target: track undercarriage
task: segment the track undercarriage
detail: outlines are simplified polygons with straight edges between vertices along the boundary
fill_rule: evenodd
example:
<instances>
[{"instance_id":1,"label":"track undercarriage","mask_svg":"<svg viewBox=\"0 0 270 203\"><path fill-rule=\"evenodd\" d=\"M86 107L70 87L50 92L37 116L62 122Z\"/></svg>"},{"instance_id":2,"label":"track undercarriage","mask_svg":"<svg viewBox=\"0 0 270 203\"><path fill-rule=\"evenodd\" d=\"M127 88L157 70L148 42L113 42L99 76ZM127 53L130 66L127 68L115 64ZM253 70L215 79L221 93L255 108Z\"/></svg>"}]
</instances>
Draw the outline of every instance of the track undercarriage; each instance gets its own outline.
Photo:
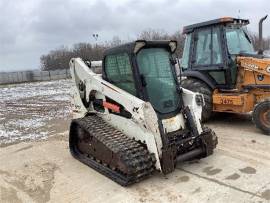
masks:
<instances>
[{"instance_id":1,"label":"track undercarriage","mask_svg":"<svg viewBox=\"0 0 270 203\"><path fill-rule=\"evenodd\" d=\"M92 114L79 119L75 119L72 121L70 129L69 142L71 154L77 159L97 171L123 186L127 186L140 181L151 175L155 170L155 156L148 151L146 145L128 137L120 131L107 124L102 118L94 114ZM215 148L217 143L216 136L213 132L207 128L202 135L201 140L204 144L204 148L195 148L194 150L184 154L176 159L176 152L166 155L173 158L171 165L171 168L167 171L165 170L162 172L167 173L172 171L178 161L184 161L195 158L203 158L213 153L213 149ZM164 154L164 160L168 160L164 164L169 160ZM172 149L175 147L171 147L168 149Z\"/></svg>"},{"instance_id":2,"label":"track undercarriage","mask_svg":"<svg viewBox=\"0 0 270 203\"><path fill-rule=\"evenodd\" d=\"M147 177L154 171L155 159L148 151L144 145L128 137L105 122L99 117L95 115L91 115L86 117L78 119L72 121L70 129L70 135L69 140L71 153L75 158L99 172L113 180L121 185L126 186L139 181Z\"/></svg>"}]
</instances>

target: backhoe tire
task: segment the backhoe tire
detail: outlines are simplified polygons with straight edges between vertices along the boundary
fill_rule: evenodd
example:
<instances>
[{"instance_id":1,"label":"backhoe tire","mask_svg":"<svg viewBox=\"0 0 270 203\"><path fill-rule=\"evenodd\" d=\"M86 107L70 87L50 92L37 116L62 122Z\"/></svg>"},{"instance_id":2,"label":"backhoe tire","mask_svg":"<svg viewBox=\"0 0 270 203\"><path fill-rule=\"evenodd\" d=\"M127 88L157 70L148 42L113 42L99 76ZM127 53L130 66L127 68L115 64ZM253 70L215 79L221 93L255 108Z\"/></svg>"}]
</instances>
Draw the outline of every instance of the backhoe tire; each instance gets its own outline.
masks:
<instances>
[{"instance_id":1,"label":"backhoe tire","mask_svg":"<svg viewBox=\"0 0 270 203\"><path fill-rule=\"evenodd\" d=\"M205 122L209 120L212 115L212 110L213 106L212 99L212 91L210 87L207 84L200 80L193 78L188 78L181 81L181 86L186 89L193 91L193 92L197 92L203 95L205 103L205 104L202 109L202 122Z\"/></svg>"},{"instance_id":2,"label":"backhoe tire","mask_svg":"<svg viewBox=\"0 0 270 203\"><path fill-rule=\"evenodd\" d=\"M255 124L257 128L258 128L264 133L269 136L270 136L270 101L264 101L256 105L253 111L252 117L253 121Z\"/></svg>"}]
</instances>

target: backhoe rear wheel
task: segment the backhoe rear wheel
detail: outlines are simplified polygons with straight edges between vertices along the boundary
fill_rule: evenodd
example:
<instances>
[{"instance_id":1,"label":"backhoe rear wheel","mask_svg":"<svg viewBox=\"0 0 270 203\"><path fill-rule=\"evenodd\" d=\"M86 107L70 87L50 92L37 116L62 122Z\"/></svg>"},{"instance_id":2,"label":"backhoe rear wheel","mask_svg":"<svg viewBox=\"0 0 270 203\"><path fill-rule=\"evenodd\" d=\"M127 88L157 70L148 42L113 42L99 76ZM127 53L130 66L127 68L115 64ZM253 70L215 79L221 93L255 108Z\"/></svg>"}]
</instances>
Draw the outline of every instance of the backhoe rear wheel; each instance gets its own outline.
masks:
<instances>
[{"instance_id":1,"label":"backhoe rear wheel","mask_svg":"<svg viewBox=\"0 0 270 203\"><path fill-rule=\"evenodd\" d=\"M256 127L263 131L265 134L270 136L270 101L265 101L256 105L253 111L252 117L253 119L254 124L255 122Z\"/></svg>"},{"instance_id":2,"label":"backhoe rear wheel","mask_svg":"<svg viewBox=\"0 0 270 203\"><path fill-rule=\"evenodd\" d=\"M212 114L213 103L212 102L212 91L210 87L207 84L200 80L193 78L188 78L181 81L181 86L186 89L190 90L194 92L197 92L203 95L205 103L205 104L202 109L202 122L205 122L209 120Z\"/></svg>"}]
</instances>

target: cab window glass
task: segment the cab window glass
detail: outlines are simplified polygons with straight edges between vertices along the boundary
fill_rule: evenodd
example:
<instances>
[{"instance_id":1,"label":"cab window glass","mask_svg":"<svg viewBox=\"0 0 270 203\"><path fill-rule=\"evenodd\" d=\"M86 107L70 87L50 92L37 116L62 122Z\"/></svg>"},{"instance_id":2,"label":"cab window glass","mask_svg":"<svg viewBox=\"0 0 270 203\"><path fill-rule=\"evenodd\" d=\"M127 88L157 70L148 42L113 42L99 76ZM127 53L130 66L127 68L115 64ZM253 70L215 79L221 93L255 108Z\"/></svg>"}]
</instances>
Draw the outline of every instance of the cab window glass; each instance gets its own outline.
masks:
<instances>
[{"instance_id":1,"label":"cab window glass","mask_svg":"<svg viewBox=\"0 0 270 203\"><path fill-rule=\"evenodd\" d=\"M230 54L235 55L236 55L242 52L243 53L255 54L254 49L250 39L243 29L235 27L228 27L230 28L226 28L226 35L228 50Z\"/></svg>"},{"instance_id":2,"label":"cab window glass","mask_svg":"<svg viewBox=\"0 0 270 203\"><path fill-rule=\"evenodd\" d=\"M211 29L206 29L202 30L197 33L196 53L195 64L198 65L214 65L222 63L222 54L220 42L220 32L219 28L213 28Z\"/></svg>"},{"instance_id":3,"label":"cab window glass","mask_svg":"<svg viewBox=\"0 0 270 203\"><path fill-rule=\"evenodd\" d=\"M130 62L128 54L124 53L119 54L111 55L110 55L105 58L105 70L107 78L111 83L133 95L136 95L136 92L134 80L133 76Z\"/></svg>"},{"instance_id":4,"label":"cab window glass","mask_svg":"<svg viewBox=\"0 0 270 203\"><path fill-rule=\"evenodd\" d=\"M198 32L198 37L196 49L196 62L194 62L198 65L206 65L211 63L211 30L205 30Z\"/></svg>"},{"instance_id":5,"label":"cab window glass","mask_svg":"<svg viewBox=\"0 0 270 203\"><path fill-rule=\"evenodd\" d=\"M190 51L191 41L191 34L189 34L188 36L187 34L185 41L184 50L181 62L181 66L183 69L187 69L188 68L189 58Z\"/></svg>"},{"instance_id":6,"label":"cab window glass","mask_svg":"<svg viewBox=\"0 0 270 203\"><path fill-rule=\"evenodd\" d=\"M177 94L177 85L173 73L173 69L172 65L170 61L170 54L167 49L161 48L146 48L148 49L143 49L138 53L137 58L140 73L144 78L146 83L146 87L150 102L155 110L160 113L163 114L169 113L175 111L179 106L180 97L178 92Z\"/></svg>"},{"instance_id":7,"label":"cab window glass","mask_svg":"<svg viewBox=\"0 0 270 203\"><path fill-rule=\"evenodd\" d=\"M220 32L218 28L214 28L212 34L212 64L218 64L222 63L222 55L220 41Z\"/></svg>"}]
</instances>

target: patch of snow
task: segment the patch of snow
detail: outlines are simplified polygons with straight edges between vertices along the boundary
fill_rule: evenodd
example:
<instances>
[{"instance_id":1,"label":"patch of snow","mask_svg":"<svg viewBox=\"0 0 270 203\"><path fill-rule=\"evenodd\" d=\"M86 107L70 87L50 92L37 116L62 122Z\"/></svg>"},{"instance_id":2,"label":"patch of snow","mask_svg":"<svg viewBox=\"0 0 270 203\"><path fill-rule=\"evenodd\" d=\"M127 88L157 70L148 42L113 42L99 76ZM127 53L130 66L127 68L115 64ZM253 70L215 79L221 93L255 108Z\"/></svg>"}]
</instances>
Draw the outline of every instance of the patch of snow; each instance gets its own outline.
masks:
<instances>
[{"instance_id":1,"label":"patch of snow","mask_svg":"<svg viewBox=\"0 0 270 203\"><path fill-rule=\"evenodd\" d=\"M17 100L25 98L41 96L45 96L58 95L56 96L62 95L69 94L69 91L72 85L71 80L61 80L57 81L39 82L31 83L27 83L12 85L2 86L2 88L0 88L0 101Z\"/></svg>"},{"instance_id":2,"label":"patch of snow","mask_svg":"<svg viewBox=\"0 0 270 203\"><path fill-rule=\"evenodd\" d=\"M58 131L53 131L46 125L51 125L47 122L52 122L53 119L65 119L69 117L72 112L71 101L72 80L60 80L58 81L40 82L10 85L0 86L0 143L10 143L27 140L46 139Z\"/></svg>"},{"instance_id":3,"label":"patch of snow","mask_svg":"<svg viewBox=\"0 0 270 203\"><path fill-rule=\"evenodd\" d=\"M21 134L19 130L8 130L5 128L0 126L0 141L2 137L3 138L10 138L19 137L17 136Z\"/></svg>"},{"instance_id":4,"label":"patch of snow","mask_svg":"<svg viewBox=\"0 0 270 203\"><path fill-rule=\"evenodd\" d=\"M48 132L32 133L26 133L24 134L18 130L6 130L0 129L0 141L3 141L5 143L12 143L18 141L32 140L43 139L47 139L48 137Z\"/></svg>"},{"instance_id":5,"label":"patch of snow","mask_svg":"<svg viewBox=\"0 0 270 203\"><path fill-rule=\"evenodd\" d=\"M26 119L20 120L22 119L16 120L14 122L14 120L7 123L7 125L13 125L19 128L39 128L47 124L44 121L43 123L44 119L40 118L35 118L37 119Z\"/></svg>"},{"instance_id":6,"label":"patch of snow","mask_svg":"<svg viewBox=\"0 0 270 203\"><path fill-rule=\"evenodd\" d=\"M49 98L56 101L70 101L72 97L69 95L56 95Z\"/></svg>"}]
</instances>

